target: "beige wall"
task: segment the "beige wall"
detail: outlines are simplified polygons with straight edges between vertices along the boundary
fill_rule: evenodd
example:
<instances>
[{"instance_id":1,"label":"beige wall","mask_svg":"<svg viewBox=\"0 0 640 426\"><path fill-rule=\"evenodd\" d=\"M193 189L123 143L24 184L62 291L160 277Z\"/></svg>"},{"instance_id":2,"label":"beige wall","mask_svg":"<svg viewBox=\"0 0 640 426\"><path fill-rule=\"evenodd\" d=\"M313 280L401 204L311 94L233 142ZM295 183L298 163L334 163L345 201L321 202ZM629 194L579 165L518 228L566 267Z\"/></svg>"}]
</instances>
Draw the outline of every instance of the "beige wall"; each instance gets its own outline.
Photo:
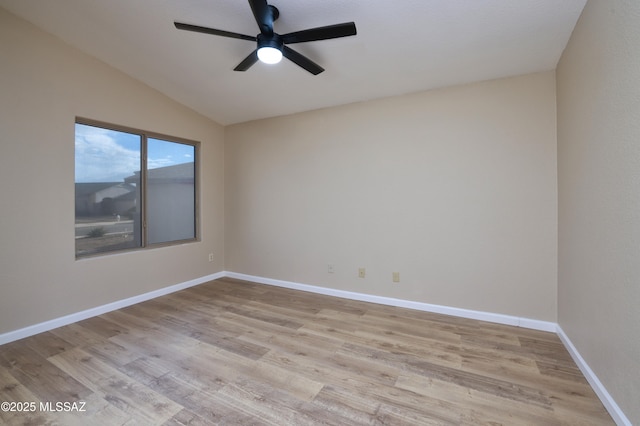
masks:
<instances>
[{"instance_id":1,"label":"beige wall","mask_svg":"<svg viewBox=\"0 0 640 426\"><path fill-rule=\"evenodd\" d=\"M71 48L0 9L0 189L2 208L0 219L0 333L6 332L111 302L208 275L224 269L223 172L223 128L104 64ZM74 119L80 116L185 138L201 141L201 178L203 182L201 196L202 242L179 246L75 261L74 249ZM215 262L208 263L208 252L214 252Z\"/></svg>"},{"instance_id":2,"label":"beige wall","mask_svg":"<svg viewBox=\"0 0 640 426\"><path fill-rule=\"evenodd\" d=\"M226 211L226 269L235 272L377 295L556 322L557 272L557 214L555 74L549 72L403 96L230 126L225 129ZM400 271L401 283L392 283L392 271ZM366 267L366 279L357 278L358 267ZM335 274L326 273L328 263L334 264Z\"/></svg>"},{"instance_id":3,"label":"beige wall","mask_svg":"<svg viewBox=\"0 0 640 426\"><path fill-rule=\"evenodd\" d=\"M559 224L559 323L589 365L633 424L640 424L640 203L640 3L636 1L591 1L586 6L560 62L557 72L558 98Z\"/></svg>"}]
</instances>

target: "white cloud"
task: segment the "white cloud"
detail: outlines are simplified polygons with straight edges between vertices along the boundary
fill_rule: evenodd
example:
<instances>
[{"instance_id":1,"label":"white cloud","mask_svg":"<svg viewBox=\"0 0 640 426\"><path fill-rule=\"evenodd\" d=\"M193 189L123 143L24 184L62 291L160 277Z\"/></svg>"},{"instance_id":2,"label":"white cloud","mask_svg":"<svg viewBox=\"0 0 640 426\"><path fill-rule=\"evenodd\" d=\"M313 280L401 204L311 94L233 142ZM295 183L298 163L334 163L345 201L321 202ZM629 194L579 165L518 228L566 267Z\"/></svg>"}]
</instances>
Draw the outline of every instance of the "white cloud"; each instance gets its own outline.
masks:
<instances>
[{"instance_id":1,"label":"white cloud","mask_svg":"<svg viewBox=\"0 0 640 426\"><path fill-rule=\"evenodd\" d=\"M139 149L133 149L133 142L137 136L84 125L76 125L75 147L76 155L75 169L76 182L94 182L121 181L126 177L130 176L140 169L140 154ZM132 148L126 148L127 144Z\"/></svg>"},{"instance_id":2,"label":"white cloud","mask_svg":"<svg viewBox=\"0 0 640 426\"><path fill-rule=\"evenodd\" d=\"M157 159L148 158L147 161L147 165L148 169L153 169L157 168L164 167L176 164L177 163L169 158L155 158Z\"/></svg>"}]
</instances>

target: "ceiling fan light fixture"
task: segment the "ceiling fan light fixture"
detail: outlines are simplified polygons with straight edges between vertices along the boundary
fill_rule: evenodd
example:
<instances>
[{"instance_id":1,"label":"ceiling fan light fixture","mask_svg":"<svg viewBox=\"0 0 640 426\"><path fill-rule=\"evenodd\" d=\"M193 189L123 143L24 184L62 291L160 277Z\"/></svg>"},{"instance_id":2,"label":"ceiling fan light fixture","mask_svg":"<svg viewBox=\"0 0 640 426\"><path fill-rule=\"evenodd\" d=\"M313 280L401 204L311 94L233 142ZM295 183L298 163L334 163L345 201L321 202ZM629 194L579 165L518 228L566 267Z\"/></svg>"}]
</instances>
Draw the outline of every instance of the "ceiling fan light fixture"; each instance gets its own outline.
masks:
<instances>
[{"instance_id":1,"label":"ceiling fan light fixture","mask_svg":"<svg viewBox=\"0 0 640 426\"><path fill-rule=\"evenodd\" d=\"M275 47L265 46L267 47L262 47L258 49L257 54L260 61L267 64L276 64L280 62L283 55L281 50Z\"/></svg>"},{"instance_id":2,"label":"ceiling fan light fixture","mask_svg":"<svg viewBox=\"0 0 640 426\"><path fill-rule=\"evenodd\" d=\"M280 62L283 56L283 51L284 43L282 39L279 35L274 33L270 35L260 34L257 37L258 46L257 53L258 59L262 62L268 64L276 64Z\"/></svg>"}]
</instances>

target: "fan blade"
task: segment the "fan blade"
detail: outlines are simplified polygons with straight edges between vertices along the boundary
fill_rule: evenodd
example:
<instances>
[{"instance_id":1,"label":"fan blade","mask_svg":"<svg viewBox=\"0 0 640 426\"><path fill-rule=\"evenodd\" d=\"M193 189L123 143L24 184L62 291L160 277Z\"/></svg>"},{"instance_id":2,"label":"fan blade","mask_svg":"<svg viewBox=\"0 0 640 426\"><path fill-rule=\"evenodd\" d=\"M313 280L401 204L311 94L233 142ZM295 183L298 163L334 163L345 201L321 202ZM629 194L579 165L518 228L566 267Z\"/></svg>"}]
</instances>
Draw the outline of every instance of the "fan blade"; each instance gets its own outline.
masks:
<instances>
[{"instance_id":1,"label":"fan blade","mask_svg":"<svg viewBox=\"0 0 640 426\"><path fill-rule=\"evenodd\" d=\"M234 68L234 71L245 71L247 70L258 61L257 50L257 48L238 65Z\"/></svg>"},{"instance_id":2,"label":"fan blade","mask_svg":"<svg viewBox=\"0 0 640 426\"><path fill-rule=\"evenodd\" d=\"M289 44L313 41L330 39L356 35L357 34L356 27L354 22L347 22L349 23L344 23L321 27L314 28L286 34L281 36L285 44Z\"/></svg>"},{"instance_id":3,"label":"fan blade","mask_svg":"<svg viewBox=\"0 0 640 426\"><path fill-rule=\"evenodd\" d=\"M190 31L197 32L214 35L226 37L246 40L253 41L257 41L257 37L232 32L204 27L182 23L174 22L174 24L177 29Z\"/></svg>"},{"instance_id":4,"label":"fan blade","mask_svg":"<svg viewBox=\"0 0 640 426\"><path fill-rule=\"evenodd\" d=\"M249 3L256 21L260 29L261 33L269 36L273 35L273 23L275 19L273 9L268 5L266 0L249 0Z\"/></svg>"},{"instance_id":5,"label":"fan blade","mask_svg":"<svg viewBox=\"0 0 640 426\"><path fill-rule=\"evenodd\" d=\"M308 71L314 75L317 75L324 71L324 69L306 57L286 46L283 46L283 56L284 56L296 64Z\"/></svg>"}]
</instances>

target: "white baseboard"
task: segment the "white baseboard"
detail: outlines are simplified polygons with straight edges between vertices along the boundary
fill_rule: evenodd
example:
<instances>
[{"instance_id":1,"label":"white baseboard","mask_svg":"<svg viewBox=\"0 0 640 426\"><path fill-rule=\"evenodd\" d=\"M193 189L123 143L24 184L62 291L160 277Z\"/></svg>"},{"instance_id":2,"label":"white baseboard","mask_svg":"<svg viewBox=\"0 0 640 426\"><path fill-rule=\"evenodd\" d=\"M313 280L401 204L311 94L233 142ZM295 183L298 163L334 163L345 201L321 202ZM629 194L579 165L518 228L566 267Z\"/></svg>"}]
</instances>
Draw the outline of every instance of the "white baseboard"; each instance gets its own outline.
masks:
<instances>
[{"instance_id":1,"label":"white baseboard","mask_svg":"<svg viewBox=\"0 0 640 426\"><path fill-rule=\"evenodd\" d=\"M139 303L213 280L226 277L270 285L349 299L449 315L515 326L544 331L556 332L556 323L486 312L463 309L393 298L334 289L292 282L261 277L232 272L224 271L199 278L100 306L92 308L2 334L0 334L0 345L24 338L56 328Z\"/></svg>"},{"instance_id":2,"label":"white baseboard","mask_svg":"<svg viewBox=\"0 0 640 426\"><path fill-rule=\"evenodd\" d=\"M560 339L583 374L617 425L622 426L632 426L632 424L620 408L593 371L588 365L559 324L557 327L557 333Z\"/></svg>"},{"instance_id":3,"label":"white baseboard","mask_svg":"<svg viewBox=\"0 0 640 426\"><path fill-rule=\"evenodd\" d=\"M347 291L267 278L226 271L226 277L264 284L332 296L347 299L362 301L417 310L497 323L550 332L556 332L557 323L487 312L463 309L387 297Z\"/></svg>"},{"instance_id":4,"label":"white baseboard","mask_svg":"<svg viewBox=\"0 0 640 426\"><path fill-rule=\"evenodd\" d=\"M132 297L82 311L9 332L0 335L0 345L14 341L86 319L152 299L197 285L210 281L221 278L225 276L225 272L219 272L214 274L181 283Z\"/></svg>"}]
</instances>

